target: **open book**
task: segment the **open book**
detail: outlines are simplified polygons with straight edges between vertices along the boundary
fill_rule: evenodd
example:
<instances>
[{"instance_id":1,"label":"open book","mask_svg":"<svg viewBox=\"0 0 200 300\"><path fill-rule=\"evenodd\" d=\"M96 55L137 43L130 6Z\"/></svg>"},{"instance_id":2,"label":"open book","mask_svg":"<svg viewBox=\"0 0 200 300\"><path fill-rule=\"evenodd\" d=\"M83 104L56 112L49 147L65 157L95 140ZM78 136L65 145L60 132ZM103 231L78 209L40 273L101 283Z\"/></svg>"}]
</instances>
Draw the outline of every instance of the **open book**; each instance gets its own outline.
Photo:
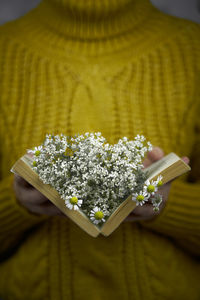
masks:
<instances>
[{"instance_id":1,"label":"open book","mask_svg":"<svg viewBox=\"0 0 200 300\"><path fill-rule=\"evenodd\" d=\"M31 166L33 161L31 157L26 154L17 161L14 165L11 170L12 172L17 174L23 178L44 195L66 215L85 231L93 237L97 237L100 233L106 236L110 235L123 221L133 210L136 206L136 202L132 200L131 194L126 200L124 200L121 204L112 214L101 228L98 227L92 223L84 213L79 210L78 211L67 208L63 199L62 200L57 191L49 185L42 182L39 178L38 174L33 170ZM179 157L175 153L170 153L144 170L148 175L148 179L152 180L156 178L160 175L163 177L162 182L164 184L190 170L190 167Z\"/></svg>"}]
</instances>

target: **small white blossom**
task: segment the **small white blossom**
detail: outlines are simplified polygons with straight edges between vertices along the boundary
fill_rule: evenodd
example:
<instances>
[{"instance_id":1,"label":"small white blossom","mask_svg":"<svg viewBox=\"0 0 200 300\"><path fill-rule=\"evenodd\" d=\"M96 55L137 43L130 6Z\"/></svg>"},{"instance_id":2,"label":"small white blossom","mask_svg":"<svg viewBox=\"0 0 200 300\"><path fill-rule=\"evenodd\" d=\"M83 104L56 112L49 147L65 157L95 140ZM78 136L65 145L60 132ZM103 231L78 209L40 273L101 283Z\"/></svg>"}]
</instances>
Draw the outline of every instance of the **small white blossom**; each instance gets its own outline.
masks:
<instances>
[{"instance_id":1,"label":"small white blossom","mask_svg":"<svg viewBox=\"0 0 200 300\"><path fill-rule=\"evenodd\" d=\"M81 207L83 201L82 200L77 198L78 197L67 197L69 198L65 200L65 203L68 208L72 210L72 209L76 210L80 209L78 208Z\"/></svg>"},{"instance_id":2,"label":"small white blossom","mask_svg":"<svg viewBox=\"0 0 200 300\"><path fill-rule=\"evenodd\" d=\"M136 206L141 205L141 206L145 204L148 200L150 198L149 194L144 191L142 191L138 193L133 193L132 196L132 200L135 201L136 201Z\"/></svg>"},{"instance_id":3,"label":"small white blossom","mask_svg":"<svg viewBox=\"0 0 200 300\"><path fill-rule=\"evenodd\" d=\"M38 156L41 152L43 148L42 146L37 146L39 147L35 147L34 149L29 149L28 148L27 153L32 154L37 156L38 153Z\"/></svg>"},{"instance_id":4,"label":"small white blossom","mask_svg":"<svg viewBox=\"0 0 200 300\"><path fill-rule=\"evenodd\" d=\"M159 187L163 185L162 179L164 178L160 175L159 175L156 180L155 182L156 182L157 187Z\"/></svg>"},{"instance_id":5,"label":"small white blossom","mask_svg":"<svg viewBox=\"0 0 200 300\"><path fill-rule=\"evenodd\" d=\"M102 222L105 222L104 215L103 211L100 208L96 207L90 212L90 218L93 223L97 225L98 224Z\"/></svg>"},{"instance_id":6,"label":"small white blossom","mask_svg":"<svg viewBox=\"0 0 200 300\"><path fill-rule=\"evenodd\" d=\"M154 195L157 191L158 190L157 183L156 181L150 180L152 181L148 180L145 182L144 188L143 188L146 193L150 196Z\"/></svg>"},{"instance_id":7,"label":"small white blossom","mask_svg":"<svg viewBox=\"0 0 200 300\"><path fill-rule=\"evenodd\" d=\"M159 175L156 181L150 182L146 181L147 177L143 170L143 160L146 152L152 150L152 145L146 141L145 136L137 135L134 140L130 140L126 137L121 138L116 144L110 146L100 132L94 133L87 133L81 135L77 135L72 137L62 135L53 135L47 134L43 144L29 151L33 156L32 168L37 172L39 177L45 184L49 184L58 192L68 208L76 210L80 209L93 221L97 224L101 222L105 222L105 216L109 217L116 208L131 194L133 195L133 200L139 196L141 190L141 196L145 198L140 201L135 199L138 205L144 205L148 197L154 195L161 183L162 179ZM100 219L94 219L97 208ZM153 185L151 193L148 190L148 185ZM154 201L158 207L158 200Z\"/></svg>"},{"instance_id":8,"label":"small white blossom","mask_svg":"<svg viewBox=\"0 0 200 300\"><path fill-rule=\"evenodd\" d=\"M151 200L153 207L154 211L158 211L159 209L159 207L162 201L162 196L159 194L155 194L151 199Z\"/></svg>"}]
</instances>

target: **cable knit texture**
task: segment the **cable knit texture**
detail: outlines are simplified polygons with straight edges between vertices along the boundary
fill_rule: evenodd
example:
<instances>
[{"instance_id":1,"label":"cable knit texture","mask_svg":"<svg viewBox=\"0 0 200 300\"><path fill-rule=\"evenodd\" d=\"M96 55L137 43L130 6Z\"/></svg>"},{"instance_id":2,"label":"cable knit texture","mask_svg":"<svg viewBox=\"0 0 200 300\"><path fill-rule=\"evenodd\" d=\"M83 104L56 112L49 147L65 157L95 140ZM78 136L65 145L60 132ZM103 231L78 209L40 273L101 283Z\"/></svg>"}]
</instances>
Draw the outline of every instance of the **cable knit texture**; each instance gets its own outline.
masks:
<instances>
[{"instance_id":1,"label":"cable knit texture","mask_svg":"<svg viewBox=\"0 0 200 300\"><path fill-rule=\"evenodd\" d=\"M31 214L17 202L12 187L13 177L10 173L10 169L14 162L30 148L40 144L47 133L62 133L69 135L80 133L101 131L110 143L114 143L121 137L133 138L137 134L143 134L155 145L164 149L165 153L174 152L181 156L185 155L192 156L196 165L199 160L200 150L199 127L200 87L199 83L200 67L200 29L198 24L165 15L152 6L148 0L44 0L37 8L20 19L2 26L0 30L0 110L1 162L0 203L0 296L5 300L38 300L91 299L95 300L110 299L156 299L197 300L200 296L199 276L200 272L200 187L198 175L193 171L190 182L185 175L173 182L167 204L159 216L150 221L124 223L109 237L92 238L65 217L48 217Z\"/></svg>"}]
</instances>

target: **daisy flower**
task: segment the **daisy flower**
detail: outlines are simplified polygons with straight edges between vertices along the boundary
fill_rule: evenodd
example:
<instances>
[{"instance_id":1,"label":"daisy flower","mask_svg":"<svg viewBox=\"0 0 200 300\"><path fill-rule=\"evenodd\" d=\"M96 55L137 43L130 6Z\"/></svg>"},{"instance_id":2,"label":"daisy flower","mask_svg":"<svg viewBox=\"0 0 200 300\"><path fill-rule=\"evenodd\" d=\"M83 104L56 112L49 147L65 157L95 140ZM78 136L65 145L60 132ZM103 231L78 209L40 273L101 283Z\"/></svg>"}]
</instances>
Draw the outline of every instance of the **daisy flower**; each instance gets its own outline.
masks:
<instances>
[{"instance_id":1,"label":"daisy flower","mask_svg":"<svg viewBox=\"0 0 200 300\"><path fill-rule=\"evenodd\" d=\"M146 173L143 173L143 167L142 163L144 154L152 148L151 144L147 142L144 136L138 135L134 140L130 140L126 137L121 138L116 144L112 145L107 142L100 132L94 133L87 132L84 134L71 136L47 134L43 144L28 151L33 157L32 167L37 173L42 182L51 186L58 192L67 207L71 210L76 210L80 209L94 224L102 224L124 200L127 195L133 194L132 196L137 205L144 205L148 199L155 194L162 181L162 177L158 177L154 182L144 182L147 178ZM154 201L154 206L158 206L158 200Z\"/></svg>"},{"instance_id":2,"label":"daisy flower","mask_svg":"<svg viewBox=\"0 0 200 300\"><path fill-rule=\"evenodd\" d=\"M103 211L100 208L96 207L90 212L90 218L94 224L98 224L102 222L102 221L105 222L104 215Z\"/></svg>"},{"instance_id":3,"label":"daisy flower","mask_svg":"<svg viewBox=\"0 0 200 300\"><path fill-rule=\"evenodd\" d=\"M144 188L143 188L146 193L150 196L154 195L157 191L158 190L157 183L158 182L151 180L153 181L147 180L145 183Z\"/></svg>"},{"instance_id":4,"label":"daisy flower","mask_svg":"<svg viewBox=\"0 0 200 300\"><path fill-rule=\"evenodd\" d=\"M79 199L76 197L71 197L65 200L65 202L66 206L70 209L78 210L80 206L81 206L83 201Z\"/></svg>"},{"instance_id":5,"label":"daisy flower","mask_svg":"<svg viewBox=\"0 0 200 300\"><path fill-rule=\"evenodd\" d=\"M41 146L37 146L39 147L34 147L33 149L26 151L30 154L32 154L36 156L39 156L41 152L43 149L43 147Z\"/></svg>"},{"instance_id":6,"label":"daisy flower","mask_svg":"<svg viewBox=\"0 0 200 300\"><path fill-rule=\"evenodd\" d=\"M157 187L161 187L163 184L162 179L164 178L160 175L159 175L156 180Z\"/></svg>"},{"instance_id":7,"label":"daisy flower","mask_svg":"<svg viewBox=\"0 0 200 300\"><path fill-rule=\"evenodd\" d=\"M162 201L162 195L159 194L155 194L151 200L152 202L154 211L159 211L159 207Z\"/></svg>"},{"instance_id":8,"label":"daisy flower","mask_svg":"<svg viewBox=\"0 0 200 300\"><path fill-rule=\"evenodd\" d=\"M146 191L142 191L138 193L134 193L132 196L132 200L137 202L136 203L137 206L140 205L142 206L146 202L148 201L149 197L148 193L144 192Z\"/></svg>"}]
</instances>

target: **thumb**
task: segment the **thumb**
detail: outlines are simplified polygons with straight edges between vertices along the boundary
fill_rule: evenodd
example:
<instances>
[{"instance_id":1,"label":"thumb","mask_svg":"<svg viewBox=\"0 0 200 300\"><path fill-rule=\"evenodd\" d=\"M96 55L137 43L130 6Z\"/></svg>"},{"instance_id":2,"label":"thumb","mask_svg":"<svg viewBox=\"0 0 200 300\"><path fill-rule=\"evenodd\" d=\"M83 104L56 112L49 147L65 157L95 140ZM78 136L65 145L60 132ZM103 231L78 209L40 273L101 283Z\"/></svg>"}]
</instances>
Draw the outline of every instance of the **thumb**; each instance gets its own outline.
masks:
<instances>
[{"instance_id":1,"label":"thumb","mask_svg":"<svg viewBox=\"0 0 200 300\"><path fill-rule=\"evenodd\" d=\"M164 157L164 151L159 147L154 147L152 151L148 152L147 156L144 160L143 163L144 168L145 168L151 165L152 163L157 161Z\"/></svg>"}]
</instances>

